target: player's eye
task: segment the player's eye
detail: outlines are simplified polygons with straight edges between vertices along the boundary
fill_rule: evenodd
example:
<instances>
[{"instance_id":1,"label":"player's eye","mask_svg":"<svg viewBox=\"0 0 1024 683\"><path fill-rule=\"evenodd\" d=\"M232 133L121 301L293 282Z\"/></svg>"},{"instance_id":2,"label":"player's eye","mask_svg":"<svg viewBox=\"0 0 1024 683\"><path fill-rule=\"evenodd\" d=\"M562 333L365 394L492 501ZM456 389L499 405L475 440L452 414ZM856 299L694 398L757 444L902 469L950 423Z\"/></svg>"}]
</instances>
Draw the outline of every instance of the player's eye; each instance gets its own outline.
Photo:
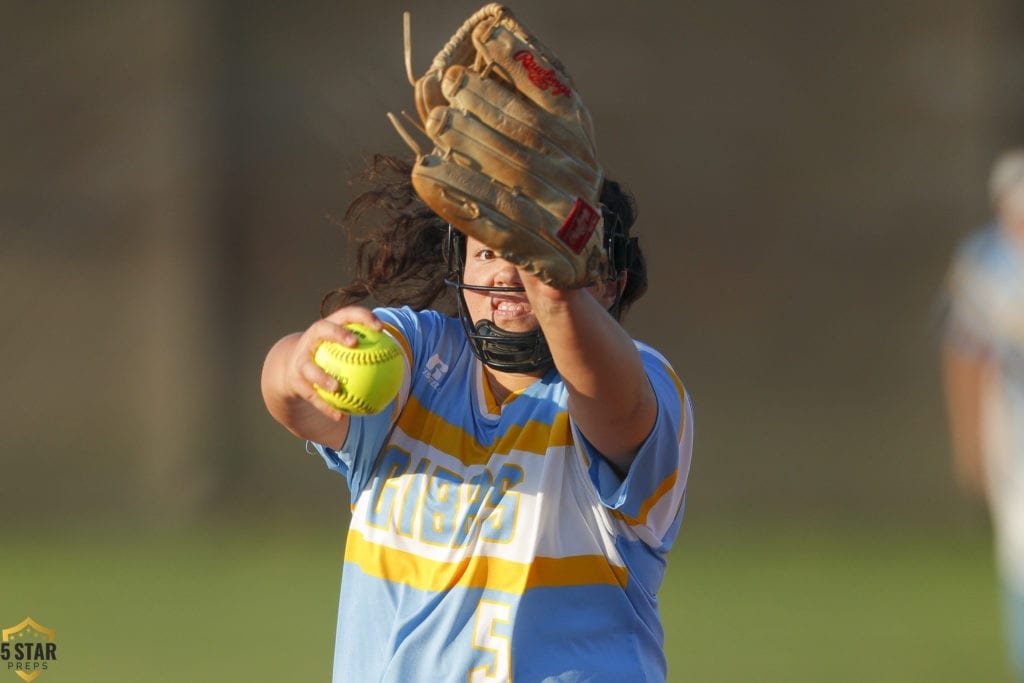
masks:
<instances>
[{"instance_id":1,"label":"player's eye","mask_svg":"<svg viewBox=\"0 0 1024 683\"><path fill-rule=\"evenodd\" d=\"M480 261L486 261L493 260L496 256L495 252L490 249L485 248L478 250L475 254L475 258Z\"/></svg>"}]
</instances>

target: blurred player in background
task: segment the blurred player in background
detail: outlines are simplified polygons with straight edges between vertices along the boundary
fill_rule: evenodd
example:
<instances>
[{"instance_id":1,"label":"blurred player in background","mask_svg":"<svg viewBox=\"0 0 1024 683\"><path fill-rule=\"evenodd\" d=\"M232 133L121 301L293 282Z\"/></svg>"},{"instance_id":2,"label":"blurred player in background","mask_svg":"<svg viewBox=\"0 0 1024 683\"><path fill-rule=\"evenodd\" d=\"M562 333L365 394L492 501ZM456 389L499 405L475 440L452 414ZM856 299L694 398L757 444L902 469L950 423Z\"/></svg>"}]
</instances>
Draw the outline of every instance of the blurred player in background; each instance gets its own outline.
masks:
<instances>
[{"instance_id":1,"label":"blurred player in background","mask_svg":"<svg viewBox=\"0 0 1024 683\"><path fill-rule=\"evenodd\" d=\"M1024 148L1005 153L997 160L990 177L990 193L996 217L993 223L967 238L957 251L948 278L949 315L943 351L944 380L957 477L965 489L986 499L993 519L999 568L1002 575L1009 643L1017 680L1024 681Z\"/></svg>"}]
</instances>

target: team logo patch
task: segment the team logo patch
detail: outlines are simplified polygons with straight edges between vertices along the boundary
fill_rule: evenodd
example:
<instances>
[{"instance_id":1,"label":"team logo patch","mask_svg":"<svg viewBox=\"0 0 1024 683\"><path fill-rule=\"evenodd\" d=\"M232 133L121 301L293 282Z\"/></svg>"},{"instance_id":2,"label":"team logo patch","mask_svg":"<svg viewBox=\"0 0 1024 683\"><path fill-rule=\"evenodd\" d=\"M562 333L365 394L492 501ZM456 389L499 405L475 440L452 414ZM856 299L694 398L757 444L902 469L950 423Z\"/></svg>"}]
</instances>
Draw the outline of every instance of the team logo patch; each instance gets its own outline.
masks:
<instances>
[{"instance_id":1,"label":"team logo patch","mask_svg":"<svg viewBox=\"0 0 1024 683\"><path fill-rule=\"evenodd\" d=\"M579 254L590 239L600 220L600 214L579 197L575 203L572 210L557 235L574 253Z\"/></svg>"},{"instance_id":2,"label":"team logo patch","mask_svg":"<svg viewBox=\"0 0 1024 683\"><path fill-rule=\"evenodd\" d=\"M422 375L434 390L439 390L441 382L449 369L449 365L442 360L438 354L434 354L428 361Z\"/></svg>"},{"instance_id":3,"label":"team logo patch","mask_svg":"<svg viewBox=\"0 0 1024 683\"><path fill-rule=\"evenodd\" d=\"M14 673L24 681L29 682L33 681L50 668L51 664L57 660L57 644L54 630L41 625L31 618L27 618L15 626L3 629L0 644L0 666Z\"/></svg>"},{"instance_id":4,"label":"team logo patch","mask_svg":"<svg viewBox=\"0 0 1024 683\"><path fill-rule=\"evenodd\" d=\"M571 89L556 77L554 69L546 69L537 63L533 54L527 50L519 50L512 56L515 60L520 62L526 71L530 81L542 91L546 91L550 88L553 94L571 97Z\"/></svg>"}]
</instances>

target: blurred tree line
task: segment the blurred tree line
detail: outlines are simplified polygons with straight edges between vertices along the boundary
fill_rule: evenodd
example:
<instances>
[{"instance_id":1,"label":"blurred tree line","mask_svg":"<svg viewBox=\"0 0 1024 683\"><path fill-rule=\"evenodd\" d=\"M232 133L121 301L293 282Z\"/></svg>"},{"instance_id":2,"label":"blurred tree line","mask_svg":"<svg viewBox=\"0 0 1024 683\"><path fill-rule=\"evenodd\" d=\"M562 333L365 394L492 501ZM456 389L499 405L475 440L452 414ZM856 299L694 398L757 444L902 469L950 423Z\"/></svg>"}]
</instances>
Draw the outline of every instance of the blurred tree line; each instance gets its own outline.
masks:
<instances>
[{"instance_id":1,"label":"blurred tree line","mask_svg":"<svg viewBox=\"0 0 1024 683\"><path fill-rule=\"evenodd\" d=\"M350 181L373 152L405 152L383 114L412 106L402 64L401 10L413 10L414 61L419 71L478 2L266 2L119 2L9 3L0 8L3 44L0 185L0 295L3 299L0 489L6 510L27 509L45 521L95 517L186 519L220 509L317 516L344 510L344 485L265 415L257 389L262 356L275 339L316 319L321 294L349 277L349 240L338 221L360 185ZM641 237L651 260L652 289L626 322L632 333L666 352L695 396L698 423L689 514L722 516L774 513L956 520L970 514L952 487L934 356L934 308L950 249L962 234L986 220L985 172L998 149L1024 142L1024 8L1018 0L859 2L546 2L526 0L512 7L567 63L593 112L606 169L639 197Z\"/></svg>"}]
</instances>

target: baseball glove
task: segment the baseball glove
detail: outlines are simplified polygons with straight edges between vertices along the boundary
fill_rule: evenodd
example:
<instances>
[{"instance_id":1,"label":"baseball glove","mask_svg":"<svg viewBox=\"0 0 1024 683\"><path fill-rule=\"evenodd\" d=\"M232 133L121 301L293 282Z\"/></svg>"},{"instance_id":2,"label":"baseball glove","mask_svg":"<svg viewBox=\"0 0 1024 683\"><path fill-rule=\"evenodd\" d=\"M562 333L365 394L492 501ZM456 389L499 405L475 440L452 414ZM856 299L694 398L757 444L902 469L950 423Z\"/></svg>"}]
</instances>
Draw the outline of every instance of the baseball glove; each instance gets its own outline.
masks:
<instances>
[{"instance_id":1,"label":"baseball glove","mask_svg":"<svg viewBox=\"0 0 1024 683\"><path fill-rule=\"evenodd\" d=\"M406 13L405 58L410 81L414 86L419 122L403 113L435 146L426 154L393 114L388 117L418 156L411 176L414 189L429 207L463 233L475 237L505 259L559 288L587 286L606 276L602 215L598 203L604 176L597 159L591 118L560 61L521 25L507 8L493 2L472 14L437 55L428 71L418 79L412 76L408 17Z\"/></svg>"}]
</instances>

